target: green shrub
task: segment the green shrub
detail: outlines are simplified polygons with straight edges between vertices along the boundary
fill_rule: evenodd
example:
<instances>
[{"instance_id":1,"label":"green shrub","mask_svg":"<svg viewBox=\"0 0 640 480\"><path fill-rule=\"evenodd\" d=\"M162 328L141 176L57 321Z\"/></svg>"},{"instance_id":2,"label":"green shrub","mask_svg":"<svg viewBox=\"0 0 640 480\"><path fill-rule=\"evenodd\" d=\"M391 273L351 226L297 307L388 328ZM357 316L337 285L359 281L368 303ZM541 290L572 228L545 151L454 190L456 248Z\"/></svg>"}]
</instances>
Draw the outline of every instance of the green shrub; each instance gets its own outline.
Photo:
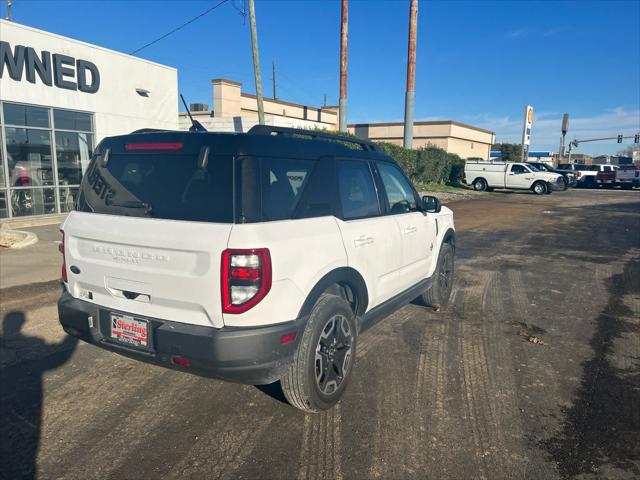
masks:
<instances>
[{"instance_id":1,"label":"green shrub","mask_svg":"<svg viewBox=\"0 0 640 480\"><path fill-rule=\"evenodd\" d=\"M407 149L398 145L386 142L373 142L381 147L384 153L393 158L402 168L414 184L421 184L432 183L457 185L461 180L464 174L464 161L457 155L448 153L444 150L435 146L428 146L415 149ZM351 133L326 131L324 132L351 137L356 137ZM351 148L359 148L358 146L350 142L343 142Z\"/></svg>"}]
</instances>

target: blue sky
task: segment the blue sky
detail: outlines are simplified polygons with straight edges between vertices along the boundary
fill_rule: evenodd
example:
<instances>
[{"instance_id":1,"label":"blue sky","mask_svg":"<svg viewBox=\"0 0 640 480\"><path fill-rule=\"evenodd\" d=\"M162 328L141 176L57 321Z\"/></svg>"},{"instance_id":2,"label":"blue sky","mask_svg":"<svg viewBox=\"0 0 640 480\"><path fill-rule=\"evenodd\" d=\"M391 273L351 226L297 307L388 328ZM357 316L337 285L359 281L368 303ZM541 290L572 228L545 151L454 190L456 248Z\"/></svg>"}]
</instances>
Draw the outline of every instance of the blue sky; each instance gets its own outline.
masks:
<instances>
[{"instance_id":1,"label":"blue sky","mask_svg":"<svg viewBox=\"0 0 640 480\"><path fill-rule=\"evenodd\" d=\"M531 1L419 1L415 119L452 119L495 130L499 141L519 142L524 105L531 104L536 109L531 148L557 150L562 112L570 113L570 137L580 139L640 132L640 1L535 2ZM279 98L290 101L321 106L325 92L328 104L336 104L338 97L340 0L256 0L257 19L264 94L271 96L271 60L276 62ZM348 86L349 122L396 121L403 119L409 0L351 0L349 7L349 73ZM219 0L183 1L41 1L13 0L14 21L129 53L216 4ZM138 56L179 68L179 88L189 101L212 104L210 78L224 77L242 82L244 91L254 92L249 27L241 15L243 0L232 0L168 38L140 52ZM577 151L588 153L613 153L630 142L620 145L614 142L586 144ZM0 15L6 17L6 5L2 1Z\"/></svg>"}]
</instances>

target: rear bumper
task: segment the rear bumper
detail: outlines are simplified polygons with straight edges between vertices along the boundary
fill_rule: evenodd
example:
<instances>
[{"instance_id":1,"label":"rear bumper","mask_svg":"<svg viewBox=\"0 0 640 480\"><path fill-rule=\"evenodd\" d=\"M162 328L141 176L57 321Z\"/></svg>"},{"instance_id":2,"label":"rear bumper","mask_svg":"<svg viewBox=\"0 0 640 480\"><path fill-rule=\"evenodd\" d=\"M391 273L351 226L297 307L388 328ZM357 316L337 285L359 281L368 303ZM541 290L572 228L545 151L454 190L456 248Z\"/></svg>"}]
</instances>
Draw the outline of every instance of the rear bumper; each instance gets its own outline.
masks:
<instances>
[{"instance_id":1,"label":"rear bumper","mask_svg":"<svg viewBox=\"0 0 640 480\"><path fill-rule=\"evenodd\" d=\"M289 367L305 324L305 318L271 326L246 328L230 327L217 328L194 325L145 317L149 322L151 348L144 350L123 345L110 339L110 311L92 303L77 299L65 291L57 303L60 323L66 332L85 341L134 359L204 376L240 383L259 385L271 383L284 376ZM176 355L189 360L190 368L172 364L172 357ZM285 345L280 344L281 335L297 333L294 341ZM93 328L89 326L89 317L92 317Z\"/></svg>"}]
</instances>

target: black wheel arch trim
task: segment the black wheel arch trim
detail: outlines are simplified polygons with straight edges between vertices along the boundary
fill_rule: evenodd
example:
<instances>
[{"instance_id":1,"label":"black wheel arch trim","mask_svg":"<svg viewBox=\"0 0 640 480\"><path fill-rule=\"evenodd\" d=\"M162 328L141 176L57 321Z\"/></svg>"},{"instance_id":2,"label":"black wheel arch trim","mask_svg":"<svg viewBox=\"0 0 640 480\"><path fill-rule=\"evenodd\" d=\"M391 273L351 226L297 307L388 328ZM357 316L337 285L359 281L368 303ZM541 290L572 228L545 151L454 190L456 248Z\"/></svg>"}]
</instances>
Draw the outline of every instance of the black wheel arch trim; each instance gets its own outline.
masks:
<instances>
[{"instance_id":1,"label":"black wheel arch trim","mask_svg":"<svg viewBox=\"0 0 640 480\"><path fill-rule=\"evenodd\" d=\"M298 315L298 318L308 317L320 296L334 285L339 284L347 284L351 287L356 298L356 310L355 315L360 316L365 312L368 304L368 293L365 281L361 275L354 269L350 267L339 267L329 272L322 277L311 290L304 302Z\"/></svg>"},{"instance_id":2,"label":"black wheel arch trim","mask_svg":"<svg viewBox=\"0 0 640 480\"><path fill-rule=\"evenodd\" d=\"M442 244L446 243L450 243L454 249L455 251L456 243L456 237L455 232L453 228L448 228L443 237L443 239Z\"/></svg>"}]
</instances>

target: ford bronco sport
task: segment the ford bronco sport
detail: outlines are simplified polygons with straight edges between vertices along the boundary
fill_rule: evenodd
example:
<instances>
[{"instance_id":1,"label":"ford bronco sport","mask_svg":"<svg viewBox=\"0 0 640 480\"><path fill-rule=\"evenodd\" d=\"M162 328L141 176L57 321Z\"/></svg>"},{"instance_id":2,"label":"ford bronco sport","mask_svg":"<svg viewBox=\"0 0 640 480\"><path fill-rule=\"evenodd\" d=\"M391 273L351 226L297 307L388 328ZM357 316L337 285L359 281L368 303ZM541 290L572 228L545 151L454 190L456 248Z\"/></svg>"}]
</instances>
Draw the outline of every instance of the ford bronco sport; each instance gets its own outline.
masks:
<instances>
[{"instance_id":1,"label":"ford bronco sport","mask_svg":"<svg viewBox=\"0 0 640 480\"><path fill-rule=\"evenodd\" d=\"M455 238L452 212L432 197L420 197L401 169L373 143L335 135L276 127L256 126L246 134L157 131L147 130L104 139L97 148L82 182L75 208L62 225L63 293L58 305L60 321L66 332L94 344L132 358L210 377L250 384L265 384L280 380L285 397L294 406L308 412L328 409L338 401L353 370L358 336L370 326L418 296L429 306L446 305L450 296L454 263Z\"/></svg>"}]
</instances>

